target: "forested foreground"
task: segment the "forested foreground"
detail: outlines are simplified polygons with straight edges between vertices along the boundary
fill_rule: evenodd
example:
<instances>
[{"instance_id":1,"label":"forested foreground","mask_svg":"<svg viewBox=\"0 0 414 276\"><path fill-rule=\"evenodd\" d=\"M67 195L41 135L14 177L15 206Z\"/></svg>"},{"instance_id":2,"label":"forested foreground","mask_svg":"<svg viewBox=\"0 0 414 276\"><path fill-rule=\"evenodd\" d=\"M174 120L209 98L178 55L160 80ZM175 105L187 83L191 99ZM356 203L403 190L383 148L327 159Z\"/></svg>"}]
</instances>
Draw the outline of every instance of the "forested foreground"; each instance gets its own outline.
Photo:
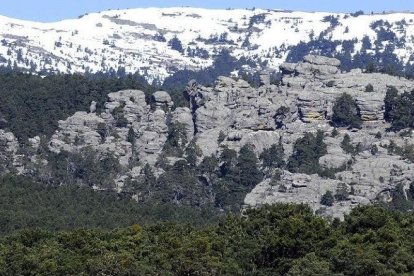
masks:
<instances>
[{"instance_id":1,"label":"forested foreground","mask_svg":"<svg viewBox=\"0 0 414 276\"><path fill-rule=\"evenodd\" d=\"M376 207L363 207L355 209L342 223L336 220L330 222L314 215L308 207L301 205L277 205L263 207L257 210L248 210L242 215L231 216L219 223L197 228L183 224L179 225L167 223L148 226L133 225L129 227L109 231L101 230L74 230L58 232L50 232L42 230L24 230L2 238L0 244L0 275L188 275L402 275L414 272L414 217L389 211Z\"/></svg>"},{"instance_id":2,"label":"forested foreground","mask_svg":"<svg viewBox=\"0 0 414 276\"><path fill-rule=\"evenodd\" d=\"M33 228L51 231L68 230L82 227L88 228L113 229L119 227L126 227L136 223L143 225L161 222L190 223L197 225L203 225L213 223L223 216L207 207L203 209L192 208L188 206L178 206L171 203L151 201L139 204L129 196L110 191L95 191L88 187L80 187L75 185L49 186L33 182L29 177L8 175L0 178L0 235L5 235L21 229Z\"/></svg>"}]
</instances>

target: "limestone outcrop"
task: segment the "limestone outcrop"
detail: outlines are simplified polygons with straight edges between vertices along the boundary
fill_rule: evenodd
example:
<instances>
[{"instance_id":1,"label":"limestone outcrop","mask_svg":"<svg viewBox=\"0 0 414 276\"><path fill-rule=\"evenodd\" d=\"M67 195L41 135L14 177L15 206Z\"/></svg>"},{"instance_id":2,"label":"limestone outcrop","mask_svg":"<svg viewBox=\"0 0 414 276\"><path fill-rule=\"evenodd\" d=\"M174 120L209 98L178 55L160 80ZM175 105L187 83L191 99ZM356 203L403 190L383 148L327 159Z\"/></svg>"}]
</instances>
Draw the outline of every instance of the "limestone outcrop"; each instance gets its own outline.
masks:
<instances>
[{"instance_id":1,"label":"limestone outcrop","mask_svg":"<svg viewBox=\"0 0 414 276\"><path fill-rule=\"evenodd\" d=\"M221 77L210 87L200 85L195 81L190 81L184 93L188 101L188 106L176 107L166 91L156 91L147 104L144 92L137 90L125 90L109 94L102 112L97 112L96 103L92 102L88 112L84 111L77 112L65 120L59 121L59 128L49 141L49 150L56 153L64 151L82 154L85 150L91 150L100 156L112 154L124 169L115 179L117 191L122 191L125 181L141 178L146 163L153 168L156 176L163 172L157 161L163 159L171 165L185 160L184 156L169 156L165 151L167 141L173 125L179 125L184 132L186 143L180 145L185 156L185 149L192 141L202 150L197 162L208 156L219 156L224 146L237 151L244 145L251 144L258 156L274 144L281 143L286 159L292 154L295 142L306 133L323 132L327 151L318 161L319 166L331 177L293 173L284 168L276 170L262 169L266 175L265 179L245 197L245 206L259 206L267 203L284 202L307 203L317 212L326 216L342 217L354 207L382 200L390 200L391 191L397 186L408 187L414 180L414 164L403 157L389 151L387 147L392 143L401 147L414 144L414 135L401 135L386 130L390 126L384 120L384 98L389 87L394 86L400 92L414 90L414 81L378 73L368 74L358 70L341 73L339 60L309 54L298 64L286 63L281 65L281 78L277 85L272 83L269 71L260 72L260 87L252 87L248 82L237 78ZM331 124L334 103L344 92L354 98L363 122L361 129L334 129ZM2 158L9 160L11 165L19 168L19 144L12 134L0 130L0 145L4 148ZM335 200L332 206L321 205L321 198L328 191L347 194L340 200ZM345 136L349 136L351 145L359 152L346 152L341 145ZM39 136L29 140L32 149L39 149L41 142ZM280 179L275 180L275 174L280 174Z\"/></svg>"},{"instance_id":2,"label":"limestone outcrop","mask_svg":"<svg viewBox=\"0 0 414 276\"><path fill-rule=\"evenodd\" d=\"M109 101L105 105L105 111L99 115L95 113L78 112L64 121L59 121L59 130L53 135L49 145L50 150L57 153L62 150L72 152L80 152L87 147L92 149L101 154L111 153L118 159L121 165L127 166L130 162L134 150L138 155L138 159L145 163L154 165L158 156L162 150L165 142L168 130L167 121L167 114L161 107L169 108L172 104L171 97L165 92L156 92L155 98L158 107L154 111L145 101L145 96L144 92L137 90L126 90L108 94ZM135 138L134 141L128 141L128 134L131 130Z\"/></svg>"},{"instance_id":3,"label":"limestone outcrop","mask_svg":"<svg viewBox=\"0 0 414 276\"><path fill-rule=\"evenodd\" d=\"M224 145L237 150L244 144L253 144L258 154L281 139L287 155L291 154L294 142L306 132L314 133L319 130L325 133L325 142L328 147L328 153L319 159L322 168L339 171L334 175L336 180L323 178L317 175L306 176L283 171L282 179L275 185L271 183L271 179L266 179L248 194L245 201L247 205L255 206L267 203L284 202L307 203L316 211L328 216L341 217L356 205L374 202L401 183L407 186L414 178L412 164L403 160L398 156L390 156L375 136L378 131L391 136L398 143L404 143L399 137L386 132L388 126L384 121L384 100L388 87L393 86L402 92L414 90L414 82L405 79L377 73L373 74L363 73L360 69L342 73L339 68L341 63L335 59L308 55L301 64L281 64L282 77L280 86L271 85L264 75L260 76L262 85L255 89L250 88L244 81L221 77L213 87L202 87L193 82L189 84L189 95L194 113L195 136L205 155L217 154ZM355 132L342 128L337 138L329 135L333 130L330 124L334 102L344 93L351 95L356 101L363 122L363 128ZM332 206L324 206L320 204L322 195L329 190L334 193L341 189L346 190L349 196L346 200L337 202ZM345 152L340 145L345 134L349 134L355 147L359 147L362 152L353 156ZM227 136L223 141L216 142L219 134L219 130ZM381 149L374 157L370 150L375 145ZM390 177L399 171L399 177ZM373 87L372 92L367 89L368 85ZM412 137L409 143L414 143Z\"/></svg>"},{"instance_id":4,"label":"limestone outcrop","mask_svg":"<svg viewBox=\"0 0 414 276\"><path fill-rule=\"evenodd\" d=\"M24 169L22 161L23 157L19 151L20 148L19 143L13 133L5 131L0 129L0 174L4 174L12 172L21 173Z\"/></svg>"}]
</instances>

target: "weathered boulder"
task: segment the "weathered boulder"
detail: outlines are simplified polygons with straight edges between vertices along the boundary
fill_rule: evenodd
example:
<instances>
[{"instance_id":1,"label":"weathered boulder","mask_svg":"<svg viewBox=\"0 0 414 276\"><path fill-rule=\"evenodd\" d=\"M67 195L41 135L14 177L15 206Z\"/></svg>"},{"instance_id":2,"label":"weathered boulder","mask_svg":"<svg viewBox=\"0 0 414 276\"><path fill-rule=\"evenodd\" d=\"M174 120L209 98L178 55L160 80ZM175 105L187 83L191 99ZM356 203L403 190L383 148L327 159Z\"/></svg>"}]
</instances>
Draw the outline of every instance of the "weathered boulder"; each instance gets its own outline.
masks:
<instances>
[{"instance_id":1,"label":"weathered boulder","mask_svg":"<svg viewBox=\"0 0 414 276\"><path fill-rule=\"evenodd\" d=\"M318 78L326 78L332 75L339 73L340 61L336 59L332 58L325 57L312 55L308 55L304 57L304 62L296 64L290 63L284 63L279 66L283 74L288 75L298 75L303 77L307 79Z\"/></svg>"},{"instance_id":2,"label":"weathered boulder","mask_svg":"<svg viewBox=\"0 0 414 276\"><path fill-rule=\"evenodd\" d=\"M29 137L28 141L31 147L35 149L38 149L40 147L41 139L39 136L34 136L36 137L30 138Z\"/></svg>"},{"instance_id":3,"label":"weathered boulder","mask_svg":"<svg viewBox=\"0 0 414 276\"><path fill-rule=\"evenodd\" d=\"M121 109L121 111L126 119L131 123L137 120L140 120L140 117L149 112L150 107L146 105L145 97L145 93L139 90L124 90L108 94L109 101L105 103L105 114L101 114L100 117L104 118L105 120L109 120L110 116L114 113L115 108Z\"/></svg>"},{"instance_id":4,"label":"weathered boulder","mask_svg":"<svg viewBox=\"0 0 414 276\"><path fill-rule=\"evenodd\" d=\"M94 113L96 110L97 102L96 101L92 101L90 107L90 113Z\"/></svg>"},{"instance_id":5,"label":"weathered boulder","mask_svg":"<svg viewBox=\"0 0 414 276\"><path fill-rule=\"evenodd\" d=\"M22 173L24 170L24 165L22 161L24 156L19 153L20 146L18 141L14 134L10 132L0 129L0 173L1 175L12 172Z\"/></svg>"},{"instance_id":6,"label":"weathered boulder","mask_svg":"<svg viewBox=\"0 0 414 276\"><path fill-rule=\"evenodd\" d=\"M311 55L306 55L305 57L304 55L303 61L311 64L322 65L326 65L336 67L340 67L341 63L340 60L339 60L335 58L331 58L323 56Z\"/></svg>"},{"instance_id":7,"label":"weathered boulder","mask_svg":"<svg viewBox=\"0 0 414 276\"><path fill-rule=\"evenodd\" d=\"M316 121L320 121L325 120L327 111L327 104L325 99L320 94L309 92L302 92L298 97L298 104L300 115L301 121L308 123Z\"/></svg>"},{"instance_id":8,"label":"weathered boulder","mask_svg":"<svg viewBox=\"0 0 414 276\"><path fill-rule=\"evenodd\" d=\"M309 78L316 77L321 77L328 76L333 74L337 74L339 71L338 67L326 65L321 65L306 63L301 63L296 66L295 70L298 74L303 75Z\"/></svg>"},{"instance_id":9,"label":"weathered boulder","mask_svg":"<svg viewBox=\"0 0 414 276\"><path fill-rule=\"evenodd\" d=\"M187 135L187 140L190 141L194 138L194 127L193 116L190 109L186 107L179 107L181 108L176 108L172 114L172 121L184 125Z\"/></svg>"},{"instance_id":10,"label":"weathered boulder","mask_svg":"<svg viewBox=\"0 0 414 276\"><path fill-rule=\"evenodd\" d=\"M158 91L153 94L153 98L157 107L169 107L173 106L173 103L170 95L165 91Z\"/></svg>"},{"instance_id":11,"label":"weathered boulder","mask_svg":"<svg viewBox=\"0 0 414 276\"><path fill-rule=\"evenodd\" d=\"M379 93L370 93L364 92L366 93L361 93L355 97L355 99L359 109L361 117L363 121L380 121L384 120L385 103L384 102L384 95Z\"/></svg>"},{"instance_id":12,"label":"weathered boulder","mask_svg":"<svg viewBox=\"0 0 414 276\"><path fill-rule=\"evenodd\" d=\"M270 76L270 72L268 71L261 71L259 77L260 81L260 85L263 86L270 86L271 82Z\"/></svg>"}]
</instances>

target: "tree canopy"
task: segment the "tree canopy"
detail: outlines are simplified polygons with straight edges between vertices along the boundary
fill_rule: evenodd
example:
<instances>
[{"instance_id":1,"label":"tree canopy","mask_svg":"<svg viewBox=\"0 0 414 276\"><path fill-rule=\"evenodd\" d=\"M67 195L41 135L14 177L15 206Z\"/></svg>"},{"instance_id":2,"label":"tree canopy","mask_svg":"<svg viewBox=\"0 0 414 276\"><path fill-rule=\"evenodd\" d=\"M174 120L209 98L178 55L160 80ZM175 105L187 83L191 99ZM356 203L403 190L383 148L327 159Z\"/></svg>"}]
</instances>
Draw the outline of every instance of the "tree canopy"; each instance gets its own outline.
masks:
<instances>
[{"instance_id":1,"label":"tree canopy","mask_svg":"<svg viewBox=\"0 0 414 276\"><path fill-rule=\"evenodd\" d=\"M82 274L99 275L134 275L138 274L179 275L237 275L242 274L263 275L410 275L414 270L414 257L412 250L414 243L414 220L412 216L393 212L377 207L359 207L346 216L344 222L331 221L315 216L309 207L301 205L278 204L274 206L264 206L258 209L248 209L241 215L233 215L217 224L197 228L192 226L167 223L144 226L137 224L113 230L86 229L52 232L41 230L24 230L0 238L0 274L5 275L78 275Z\"/></svg>"},{"instance_id":2,"label":"tree canopy","mask_svg":"<svg viewBox=\"0 0 414 276\"><path fill-rule=\"evenodd\" d=\"M332 124L336 127L345 127L358 128L361 126L362 122L360 115L360 112L355 100L348 94L344 93L337 99L333 107Z\"/></svg>"}]
</instances>

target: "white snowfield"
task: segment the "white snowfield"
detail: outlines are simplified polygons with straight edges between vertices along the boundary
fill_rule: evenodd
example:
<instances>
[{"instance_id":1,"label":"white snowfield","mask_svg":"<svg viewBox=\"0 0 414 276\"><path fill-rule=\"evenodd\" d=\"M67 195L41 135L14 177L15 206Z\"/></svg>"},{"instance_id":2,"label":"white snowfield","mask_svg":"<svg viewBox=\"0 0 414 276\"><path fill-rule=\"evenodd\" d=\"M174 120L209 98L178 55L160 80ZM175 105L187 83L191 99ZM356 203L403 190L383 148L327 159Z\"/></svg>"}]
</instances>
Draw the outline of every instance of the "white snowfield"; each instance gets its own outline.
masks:
<instances>
[{"instance_id":1,"label":"white snowfield","mask_svg":"<svg viewBox=\"0 0 414 276\"><path fill-rule=\"evenodd\" d=\"M138 72L147 76L148 80L163 80L179 69L190 69L197 70L211 65L215 55L224 48L229 49L234 56L239 58L243 56L268 62L268 67L276 67L285 60L291 46L310 41L312 36L317 37L323 32L325 38L333 40L346 40L357 39L361 41L364 36L368 36L372 42L376 40L377 34L369 25L378 20L388 21L391 25L390 29L399 37L405 37L405 43L393 50L403 62L409 62L414 46L414 13L397 13L354 16L342 14L294 12L275 10L213 10L193 8L148 8L146 9L113 10L85 15L77 19L65 20L53 23L41 23L14 19L0 16L0 64L30 69L37 72L48 71L65 73L106 72L123 68L128 72ZM169 41L175 37L180 40L185 51L181 53L171 48ZM332 28L330 23L322 19L331 15L338 19L339 24ZM203 50L208 56L195 56L190 54L186 49L197 50ZM357 43L354 51L358 52L363 43ZM397 23L404 22L404 27Z\"/></svg>"}]
</instances>

